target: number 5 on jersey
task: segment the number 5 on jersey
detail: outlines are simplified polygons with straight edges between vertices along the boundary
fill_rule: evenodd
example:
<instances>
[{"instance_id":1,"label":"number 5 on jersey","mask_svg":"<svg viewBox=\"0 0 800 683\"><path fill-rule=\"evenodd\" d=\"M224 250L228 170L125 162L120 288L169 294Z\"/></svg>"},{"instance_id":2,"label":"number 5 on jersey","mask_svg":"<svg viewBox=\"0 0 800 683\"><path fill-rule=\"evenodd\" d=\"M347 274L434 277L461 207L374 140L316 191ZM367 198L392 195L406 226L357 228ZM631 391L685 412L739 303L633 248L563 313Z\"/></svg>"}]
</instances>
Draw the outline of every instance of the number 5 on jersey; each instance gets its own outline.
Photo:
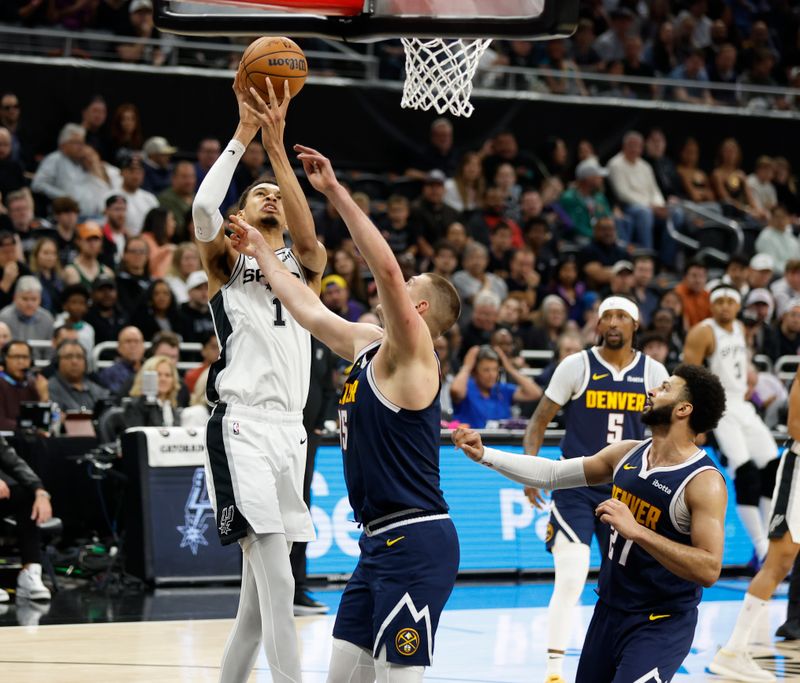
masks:
<instances>
[{"instance_id":1,"label":"number 5 on jersey","mask_svg":"<svg viewBox=\"0 0 800 683\"><path fill-rule=\"evenodd\" d=\"M621 413L609 413L608 418L608 426L607 443L612 444L621 441L623 437L623 430L625 415Z\"/></svg>"}]
</instances>

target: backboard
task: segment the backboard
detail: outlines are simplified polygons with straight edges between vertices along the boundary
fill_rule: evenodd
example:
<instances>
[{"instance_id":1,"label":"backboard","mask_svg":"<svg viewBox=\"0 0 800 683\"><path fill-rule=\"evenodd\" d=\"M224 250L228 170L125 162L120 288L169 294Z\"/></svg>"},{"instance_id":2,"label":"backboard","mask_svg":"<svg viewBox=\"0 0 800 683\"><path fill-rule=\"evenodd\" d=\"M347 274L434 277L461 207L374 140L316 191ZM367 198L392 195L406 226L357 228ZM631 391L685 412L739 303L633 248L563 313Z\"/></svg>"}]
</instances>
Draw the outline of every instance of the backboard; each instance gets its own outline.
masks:
<instances>
[{"instance_id":1,"label":"backboard","mask_svg":"<svg viewBox=\"0 0 800 683\"><path fill-rule=\"evenodd\" d=\"M286 35L294 37L318 37L357 42L403 37L424 38L448 38L539 39L571 35L577 25L579 0L192 0L154 0L155 22L159 30L190 35Z\"/></svg>"}]
</instances>

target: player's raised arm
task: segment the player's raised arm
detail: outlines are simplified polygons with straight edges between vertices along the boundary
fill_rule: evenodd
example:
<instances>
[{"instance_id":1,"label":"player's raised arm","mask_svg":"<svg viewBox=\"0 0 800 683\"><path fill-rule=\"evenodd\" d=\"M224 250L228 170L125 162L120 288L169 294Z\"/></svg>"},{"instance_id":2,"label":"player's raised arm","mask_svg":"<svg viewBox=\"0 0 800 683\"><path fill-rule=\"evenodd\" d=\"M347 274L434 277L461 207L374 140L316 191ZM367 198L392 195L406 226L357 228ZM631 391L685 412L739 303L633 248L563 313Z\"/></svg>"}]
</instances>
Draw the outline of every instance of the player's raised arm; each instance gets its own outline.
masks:
<instances>
[{"instance_id":1,"label":"player's raised arm","mask_svg":"<svg viewBox=\"0 0 800 683\"><path fill-rule=\"evenodd\" d=\"M426 328L424 337L420 332L426 327L409 296L399 264L385 239L371 221L355 203L345 188L339 184L329 160L314 149L299 145L294 145L311 184L329 199L346 224L356 246L364 258L375 279L382 306L386 340L389 344L394 357L411 357L423 350L429 352L430 348L424 349L422 342L428 333Z\"/></svg>"},{"instance_id":2,"label":"player's raised arm","mask_svg":"<svg viewBox=\"0 0 800 683\"><path fill-rule=\"evenodd\" d=\"M232 247L222 228L224 221L219 207L226 195L238 163L247 145L251 142L258 130L258 119L246 108L247 94L240 84L240 74L237 73L233 86L239 109L240 120L233 137L207 174L200 186L193 202L192 209L196 240L204 267L209 277L209 295L213 296L229 278L238 255Z\"/></svg>"},{"instance_id":3,"label":"player's raised arm","mask_svg":"<svg viewBox=\"0 0 800 683\"><path fill-rule=\"evenodd\" d=\"M341 357L351 361L355 359L355 353L383 335L379 327L367 324L348 322L328 309L314 292L286 268L266 242L262 234L238 216L230 216L233 233L231 240L232 248L239 252L255 258L265 278L269 283L273 293L297 322Z\"/></svg>"},{"instance_id":4,"label":"player's raised arm","mask_svg":"<svg viewBox=\"0 0 800 683\"><path fill-rule=\"evenodd\" d=\"M265 79L269 95L269 102L265 102L256 89L249 88L256 107L251 107L251 114L258 119L262 133L262 143L270 161L280 191L288 229L292 239L292 248L303 266L312 274L310 280L317 289L326 264L326 252L324 246L317 240L313 218L305 196L287 156L284 144L284 134L286 114L291 99L288 81L284 81L283 99L278 103L270 78Z\"/></svg>"},{"instance_id":5,"label":"player's raised arm","mask_svg":"<svg viewBox=\"0 0 800 683\"><path fill-rule=\"evenodd\" d=\"M592 456L555 461L544 458L531 458L524 454L512 453L492 448L484 447L479 433L475 430L460 428L451 435L454 445L462 450L471 459L497 471L509 479L525 485L552 490L610 483L613 478L615 467L626 454L640 442L631 440L621 441L608 446Z\"/></svg>"}]
</instances>

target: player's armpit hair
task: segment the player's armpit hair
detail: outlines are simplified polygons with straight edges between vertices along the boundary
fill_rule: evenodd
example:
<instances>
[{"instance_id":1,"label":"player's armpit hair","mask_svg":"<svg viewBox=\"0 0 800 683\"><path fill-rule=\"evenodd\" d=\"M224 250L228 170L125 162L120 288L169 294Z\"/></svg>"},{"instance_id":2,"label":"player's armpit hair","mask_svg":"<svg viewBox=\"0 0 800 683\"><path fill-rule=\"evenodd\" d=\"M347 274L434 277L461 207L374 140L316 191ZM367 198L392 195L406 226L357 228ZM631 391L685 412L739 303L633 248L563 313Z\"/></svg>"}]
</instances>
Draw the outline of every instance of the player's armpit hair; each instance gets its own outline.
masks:
<instances>
[{"instance_id":1,"label":"player's armpit hair","mask_svg":"<svg viewBox=\"0 0 800 683\"><path fill-rule=\"evenodd\" d=\"M698 365L682 364L675 369L673 374L683 379L686 385L687 400L692 404L692 412L689 418L689 426L695 434L704 433L715 428L725 410L726 402L724 390L718 377L705 367Z\"/></svg>"}]
</instances>

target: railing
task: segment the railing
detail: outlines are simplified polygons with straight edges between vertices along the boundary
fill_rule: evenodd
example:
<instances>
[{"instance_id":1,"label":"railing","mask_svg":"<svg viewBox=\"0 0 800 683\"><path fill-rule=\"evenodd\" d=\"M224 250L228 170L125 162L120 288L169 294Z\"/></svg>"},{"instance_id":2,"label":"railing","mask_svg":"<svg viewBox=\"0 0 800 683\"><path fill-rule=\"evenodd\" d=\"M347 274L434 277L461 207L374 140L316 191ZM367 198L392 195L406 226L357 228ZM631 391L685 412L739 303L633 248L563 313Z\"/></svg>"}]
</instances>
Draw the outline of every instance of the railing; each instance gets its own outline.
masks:
<instances>
[{"instance_id":1,"label":"railing","mask_svg":"<svg viewBox=\"0 0 800 683\"><path fill-rule=\"evenodd\" d=\"M783 382L787 383L791 382L794 378L797 370L800 365L800 355L779 356L774 365L774 372Z\"/></svg>"},{"instance_id":2,"label":"railing","mask_svg":"<svg viewBox=\"0 0 800 683\"><path fill-rule=\"evenodd\" d=\"M780 118L800 118L800 89L662 78L649 78L557 69L512 67L497 64L482 68L475 77L475 94L492 98L539 99L585 102L590 95L592 102L643 108L665 108L737 113ZM26 58L32 61L45 57L55 65L59 58L75 58L97 61L132 70L168 69L173 68L195 69L209 76L229 77L238 62L244 43L237 41L192 40L172 35L156 40L135 38L96 31L70 31L48 28L25 28L0 24L0 59ZM379 60L374 43L369 43L360 52L341 42L319 39L324 50L307 50L312 78L325 82L333 78L358 79L383 88L399 88L399 82L379 79ZM134 44L159 49L164 57L159 65L120 62L116 47L124 44ZM713 104L677 101L672 94L676 88L708 91L715 100ZM564 93L551 92L547 84L548 77L571 84ZM648 90L654 97L637 99L626 94L638 88Z\"/></svg>"},{"instance_id":3,"label":"railing","mask_svg":"<svg viewBox=\"0 0 800 683\"><path fill-rule=\"evenodd\" d=\"M95 369L101 369L113 365L117 358L117 342L100 342L92 349L92 367ZM182 342L179 347L181 359L182 358L193 353L196 360L179 360L177 367L181 373L198 366L200 354L203 345L199 343ZM151 342L145 342L145 349L151 348Z\"/></svg>"}]
</instances>

